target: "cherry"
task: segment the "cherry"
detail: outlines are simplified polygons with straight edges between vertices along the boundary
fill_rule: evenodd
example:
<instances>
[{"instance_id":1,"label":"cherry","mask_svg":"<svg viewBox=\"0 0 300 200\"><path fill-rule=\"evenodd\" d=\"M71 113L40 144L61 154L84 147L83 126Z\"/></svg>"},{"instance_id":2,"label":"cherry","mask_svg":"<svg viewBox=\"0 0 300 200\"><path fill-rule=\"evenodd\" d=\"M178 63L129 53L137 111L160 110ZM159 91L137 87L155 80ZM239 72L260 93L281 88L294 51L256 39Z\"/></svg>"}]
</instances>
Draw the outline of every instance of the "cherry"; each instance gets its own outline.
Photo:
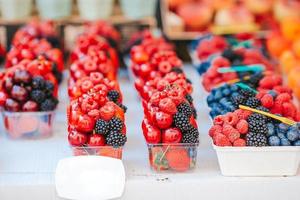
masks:
<instances>
[{"instance_id":1,"label":"cherry","mask_svg":"<svg viewBox=\"0 0 300 200\"><path fill-rule=\"evenodd\" d=\"M172 100L171 98L163 98L165 99L161 99L159 103L159 107L161 111L171 114L175 114L177 111L176 105L175 104Z\"/></svg>"},{"instance_id":2,"label":"cherry","mask_svg":"<svg viewBox=\"0 0 300 200\"><path fill-rule=\"evenodd\" d=\"M5 93L1 91L0 94L0 106L4 106L7 98L8 98L8 95Z\"/></svg>"},{"instance_id":3,"label":"cherry","mask_svg":"<svg viewBox=\"0 0 300 200\"><path fill-rule=\"evenodd\" d=\"M27 90L23 87L16 85L14 85L12 89L11 94L12 98L13 98L19 101L26 101L28 98L28 94Z\"/></svg>"},{"instance_id":4,"label":"cherry","mask_svg":"<svg viewBox=\"0 0 300 200\"><path fill-rule=\"evenodd\" d=\"M7 99L6 100L5 105L5 109L8 111L14 112L18 112L20 109L20 104L16 101L10 98L9 98Z\"/></svg>"},{"instance_id":5,"label":"cherry","mask_svg":"<svg viewBox=\"0 0 300 200\"><path fill-rule=\"evenodd\" d=\"M87 143L88 138L86 134L84 133L79 132L75 130L71 130L69 133L68 138L69 143L73 146L81 146Z\"/></svg>"},{"instance_id":6,"label":"cherry","mask_svg":"<svg viewBox=\"0 0 300 200\"><path fill-rule=\"evenodd\" d=\"M143 131L145 139L146 139L147 143L153 144L157 144L157 143L161 142L161 131L157 128L153 126L149 125L148 125L145 130L146 131Z\"/></svg>"},{"instance_id":7,"label":"cherry","mask_svg":"<svg viewBox=\"0 0 300 200\"><path fill-rule=\"evenodd\" d=\"M16 70L14 74L14 82L19 83L30 83L31 79L31 77L29 73L25 70Z\"/></svg>"},{"instance_id":8,"label":"cherry","mask_svg":"<svg viewBox=\"0 0 300 200\"><path fill-rule=\"evenodd\" d=\"M92 98L90 97L86 98L83 99L81 104L81 108L83 112L88 113L89 111L94 109L98 109L99 107L98 103Z\"/></svg>"},{"instance_id":9,"label":"cherry","mask_svg":"<svg viewBox=\"0 0 300 200\"><path fill-rule=\"evenodd\" d=\"M155 115L156 123L159 128L164 129L168 128L172 125L173 119L172 120L172 115L162 112L157 112Z\"/></svg>"},{"instance_id":10,"label":"cherry","mask_svg":"<svg viewBox=\"0 0 300 200\"><path fill-rule=\"evenodd\" d=\"M6 90L7 91L11 91L11 90L13 87L14 83L12 78L8 77L6 78L5 79L4 86Z\"/></svg>"},{"instance_id":11,"label":"cherry","mask_svg":"<svg viewBox=\"0 0 300 200\"><path fill-rule=\"evenodd\" d=\"M182 134L180 130L177 128L171 128L164 130L162 133L162 142L165 143L180 143L182 138Z\"/></svg>"},{"instance_id":12,"label":"cherry","mask_svg":"<svg viewBox=\"0 0 300 200\"><path fill-rule=\"evenodd\" d=\"M33 112L38 111L38 104L36 102L32 101L28 101L23 105L22 110L25 111Z\"/></svg>"},{"instance_id":13,"label":"cherry","mask_svg":"<svg viewBox=\"0 0 300 200\"><path fill-rule=\"evenodd\" d=\"M84 132L90 132L94 129L95 121L93 118L87 115L81 115L78 117L78 121L76 125L76 129L79 131Z\"/></svg>"},{"instance_id":14,"label":"cherry","mask_svg":"<svg viewBox=\"0 0 300 200\"><path fill-rule=\"evenodd\" d=\"M98 134L94 134L90 136L88 140L88 146L104 146L105 144L105 137L102 135Z\"/></svg>"}]
</instances>

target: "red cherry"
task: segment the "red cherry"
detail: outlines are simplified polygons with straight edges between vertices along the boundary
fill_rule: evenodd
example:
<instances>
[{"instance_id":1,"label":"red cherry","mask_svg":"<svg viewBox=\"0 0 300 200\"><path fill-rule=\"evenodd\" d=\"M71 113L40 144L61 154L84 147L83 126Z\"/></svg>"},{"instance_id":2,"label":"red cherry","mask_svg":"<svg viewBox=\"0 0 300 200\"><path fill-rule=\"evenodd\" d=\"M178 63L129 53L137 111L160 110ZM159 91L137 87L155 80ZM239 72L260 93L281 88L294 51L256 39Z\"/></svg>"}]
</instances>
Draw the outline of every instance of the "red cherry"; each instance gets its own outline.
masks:
<instances>
[{"instance_id":1,"label":"red cherry","mask_svg":"<svg viewBox=\"0 0 300 200\"><path fill-rule=\"evenodd\" d=\"M7 98L8 98L7 94L1 91L0 94L0 106L4 106Z\"/></svg>"},{"instance_id":2,"label":"red cherry","mask_svg":"<svg viewBox=\"0 0 300 200\"><path fill-rule=\"evenodd\" d=\"M165 143L180 143L182 138L182 134L180 130L177 128L171 128L164 130L162 133L162 142Z\"/></svg>"},{"instance_id":3,"label":"red cherry","mask_svg":"<svg viewBox=\"0 0 300 200\"><path fill-rule=\"evenodd\" d=\"M28 93L26 89L23 87L16 85L14 85L12 89L11 94L12 98L13 98L19 101L26 101L28 97Z\"/></svg>"},{"instance_id":4,"label":"red cherry","mask_svg":"<svg viewBox=\"0 0 300 200\"><path fill-rule=\"evenodd\" d=\"M151 64L145 63L141 65L140 64L140 68L139 75L144 78L147 78L152 70L152 67L149 65Z\"/></svg>"},{"instance_id":5,"label":"red cherry","mask_svg":"<svg viewBox=\"0 0 300 200\"><path fill-rule=\"evenodd\" d=\"M111 119L115 114L115 107L112 105L107 103L101 108L100 109L100 117L103 119L107 121Z\"/></svg>"},{"instance_id":6,"label":"red cherry","mask_svg":"<svg viewBox=\"0 0 300 200\"><path fill-rule=\"evenodd\" d=\"M68 139L69 143L73 146L82 146L86 144L88 139L87 135L84 133L79 132L75 130L71 130L68 135Z\"/></svg>"},{"instance_id":7,"label":"red cherry","mask_svg":"<svg viewBox=\"0 0 300 200\"><path fill-rule=\"evenodd\" d=\"M172 125L173 119L172 120L172 115L162 112L158 112L155 114L156 124L157 124L159 128L164 129L168 128Z\"/></svg>"},{"instance_id":8,"label":"red cherry","mask_svg":"<svg viewBox=\"0 0 300 200\"><path fill-rule=\"evenodd\" d=\"M105 144L105 137L102 135L98 134L94 134L90 136L88 140L88 146L104 146Z\"/></svg>"},{"instance_id":9,"label":"red cherry","mask_svg":"<svg viewBox=\"0 0 300 200\"><path fill-rule=\"evenodd\" d=\"M89 115L78 116L78 121L76 125L76 129L79 131L84 132L90 132L94 129L95 121L93 118L88 116Z\"/></svg>"},{"instance_id":10,"label":"red cherry","mask_svg":"<svg viewBox=\"0 0 300 200\"><path fill-rule=\"evenodd\" d=\"M38 111L38 104L36 102L32 101L28 101L23 105L22 110L24 111L33 112Z\"/></svg>"},{"instance_id":11,"label":"red cherry","mask_svg":"<svg viewBox=\"0 0 300 200\"><path fill-rule=\"evenodd\" d=\"M163 98L165 99L161 99L159 103L159 107L161 111L171 114L175 114L177 111L177 109L175 103L171 100L173 99L167 98Z\"/></svg>"},{"instance_id":12,"label":"red cherry","mask_svg":"<svg viewBox=\"0 0 300 200\"><path fill-rule=\"evenodd\" d=\"M153 126L149 125L148 125L145 131L142 132L144 132L144 136L147 142L148 143L152 144L156 144L161 142L161 131L157 128Z\"/></svg>"},{"instance_id":13,"label":"red cherry","mask_svg":"<svg viewBox=\"0 0 300 200\"><path fill-rule=\"evenodd\" d=\"M6 99L5 105L5 109L8 111L14 112L18 112L20 109L20 104L16 101L12 99L8 98L9 99Z\"/></svg>"},{"instance_id":14,"label":"red cherry","mask_svg":"<svg viewBox=\"0 0 300 200\"><path fill-rule=\"evenodd\" d=\"M13 79L9 77L7 77L6 79L5 77L4 86L6 90L7 91L11 91L12 87L13 89L14 82L13 84Z\"/></svg>"}]
</instances>

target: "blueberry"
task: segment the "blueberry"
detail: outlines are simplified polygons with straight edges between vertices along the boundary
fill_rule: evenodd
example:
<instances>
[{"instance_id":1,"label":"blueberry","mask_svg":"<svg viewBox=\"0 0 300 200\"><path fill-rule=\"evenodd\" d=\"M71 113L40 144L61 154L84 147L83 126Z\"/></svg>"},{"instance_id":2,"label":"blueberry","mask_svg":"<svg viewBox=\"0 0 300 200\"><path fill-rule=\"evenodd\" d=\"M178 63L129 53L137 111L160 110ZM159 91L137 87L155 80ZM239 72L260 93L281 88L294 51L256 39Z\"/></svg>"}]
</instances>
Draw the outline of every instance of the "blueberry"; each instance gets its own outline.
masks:
<instances>
[{"instance_id":1,"label":"blueberry","mask_svg":"<svg viewBox=\"0 0 300 200\"><path fill-rule=\"evenodd\" d=\"M289 126L283 123L280 123L277 128L278 128L278 131L284 133L286 133L288 131L289 127Z\"/></svg>"},{"instance_id":2,"label":"blueberry","mask_svg":"<svg viewBox=\"0 0 300 200\"><path fill-rule=\"evenodd\" d=\"M207 101L208 106L209 105L214 101L214 97L211 93L209 96L208 94Z\"/></svg>"},{"instance_id":3,"label":"blueberry","mask_svg":"<svg viewBox=\"0 0 300 200\"><path fill-rule=\"evenodd\" d=\"M216 101L221 99L222 97L223 96L221 91L219 90L217 90L214 95L214 98Z\"/></svg>"},{"instance_id":4,"label":"blueberry","mask_svg":"<svg viewBox=\"0 0 300 200\"><path fill-rule=\"evenodd\" d=\"M297 129L293 128L292 128L287 132L286 136L287 134L287 139L293 142L299 139L299 135Z\"/></svg>"},{"instance_id":5,"label":"blueberry","mask_svg":"<svg viewBox=\"0 0 300 200\"><path fill-rule=\"evenodd\" d=\"M280 142L281 142L280 138L277 136L272 136L268 138L268 144L271 146L280 146Z\"/></svg>"},{"instance_id":6,"label":"blueberry","mask_svg":"<svg viewBox=\"0 0 300 200\"><path fill-rule=\"evenodd\" d=\"M229 108L228 106L229 111L232 112L236 110L236 109L232 104Z\"/></svg>"},{"instance_id":7,"label":"blueberry","mask_svg":"<svg viewBox=\"0 0 300 200\"><path fill-rule=\"evenodd\" d=\"M217 115L217 113L213 110L212 109L209 113L209 114L211 118L215 118Z\"/></svg>"},{"instance_id":8,"label":"blueberry","mask_svg":"<svg viewBox=\"0 0 300 200\"><path fill-rule=\"evenodd\" d=\"M300 146L300 140L298 140L292 143L294 144L292 145L296 146Z\"/></svg>"},{"instance_id":9,"label":"blueberry","mask_svg":"<svg viewBox=\"0 0 300 200\"><path fill-rule=\"evenodd\" d=\"M222 90L222 94L225 96L229 96L231 92L230 90L226 88L227 89Z\"/></svg>"},{"instance_id":10,"label":"blueberry","mask_svg":"<svg viewBox=\"0 0 300 200\"><path fill-rule=\"evenodd\" d=\"M221 98L219 102L222 106L226 107L227 103L228 103L228 99L224 97L222 98Z\"/></svg>"},{"instance_id":11,"label":"blueberry","mask_svg":"<svg viewBox=\"0 0 300 200\"><path fill-rule=\"evenodd\" d=\"M285 134L280 132L278 132L277 135L280 139L284 138L282 139L287 139Z\"/></svg>"},{"instance_id":12,"label":"blueberry","mask_svg":"<svg viewBox=\"0 0 300 200\"><path fill-rule=\"evenodd\" d=\"M271 136L275 134L275 128L273 124L272 123L268 123L267 125L268 127L268 131L267 136Z\"/></svg>"},{"instance_id":13,"label":"blueberry","mask_svg":"<svg viewBox=\"0 0 300 200\"><path fill-rule=\"evenodd\" d=\"M280 141L280 145L283 146L291 146L291 142L287 139L285 138L281 138Z\"/></svg>"},{"instance_id":14,"label":"blueberry","mask_svg":"<svg viewBox=\"0 0 300 200\"><path fill-rule=\"evenodd\" d=\"M233 93L234 92L238 91L239 87L235 84L234 84L232 85L231 85L230 89Z\"/></svg>"},{"instance_id":15,"label":"blueberry","mask_svg":"<svg viewBox=\"0 0 300 200\"><path fill-rule=\"evenodd\" d=\"M218 90L218 88L214 88L211 90L211 94L214 95L215 95L215 94Z\"/></svg>"},{"instance_id":16,"label":"blueberry","mask_svg":"<svg viewBox=\"0 0 300 200\"><path fill-rule=\"evenodd\" d=\"M233 92L231 95L232 98L235 97L239 96L239 93L237 92Z\"/></svg>"},{"instance_id":17,"label":"blueberry","mask_svg":"<svg viewBox=\"0 0 300 200\"><path fill-rule=\"evenodd\" d=\"M274 98L276 98L277 97L277 93L273 90L271 90L267 93L269 94Z\"/></svg>"}]
</instances>

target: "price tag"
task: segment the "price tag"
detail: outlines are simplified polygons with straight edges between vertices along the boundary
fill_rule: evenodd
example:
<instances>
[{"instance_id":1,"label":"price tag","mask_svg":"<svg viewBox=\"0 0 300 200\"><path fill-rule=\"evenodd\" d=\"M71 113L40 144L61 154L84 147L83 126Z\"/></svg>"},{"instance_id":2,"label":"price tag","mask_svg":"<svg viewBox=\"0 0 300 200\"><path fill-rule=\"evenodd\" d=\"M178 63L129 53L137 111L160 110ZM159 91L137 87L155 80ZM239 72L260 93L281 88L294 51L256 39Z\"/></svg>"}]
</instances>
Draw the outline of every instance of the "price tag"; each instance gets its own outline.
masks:
<instances>
[{"instance_id":1,"label":"price tag","mask_svg":"<svg viewBox=\"0 0 300 200\"><path fill-rule=\"evenodd\" d=\"M68 199L79 200L89 199L90 200L100 200L118 198L122 196L125 186L125 171L124 166L121 160L108 157L98 156L75 156L60 160L57 166L55 176L55 180L56 190L59 197Z\"/></svg>"}]
</instances>

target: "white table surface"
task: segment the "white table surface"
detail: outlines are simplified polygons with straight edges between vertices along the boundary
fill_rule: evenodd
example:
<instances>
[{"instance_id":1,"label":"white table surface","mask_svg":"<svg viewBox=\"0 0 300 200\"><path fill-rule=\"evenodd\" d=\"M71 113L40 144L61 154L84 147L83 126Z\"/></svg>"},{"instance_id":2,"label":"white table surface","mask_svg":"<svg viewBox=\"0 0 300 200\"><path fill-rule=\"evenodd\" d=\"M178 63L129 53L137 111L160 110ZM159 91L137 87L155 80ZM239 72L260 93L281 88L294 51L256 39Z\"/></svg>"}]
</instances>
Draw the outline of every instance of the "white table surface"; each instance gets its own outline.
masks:
<instances>
[{"instance_id":1,"label":"white table surface","mask_svg":"<svg viewBox=\"0 0 300 200\"><path fill-rule=\"evenodd\" d=\"M124 102L128 107L126 118L128 137L128 141L124 150L123 159L126 170L127 179L125 192L121 199L136 200L169 199L176 200L187 199L218 200L222 199L235 200L271 199L274 200L300 200L300 194L299 190L300 184L300 176L290 177L276 177L272 178L268 177L249 178L233 177L223 177L220 173L216 156L207 134L210 123L208 116L208 109L205 102L206 95L201 86L199 78L196 72L190 67L185 68L189 78L194 82L194 98L195 104L198 110L198 122L201 135L201 144L198 152L197 165L196 169L187 173L162 173L158 174L150 170L148 162L148 154L140 126L143 117L141 104L137 98L136 92L132 83L125 79L120 79L121 87L125 97ZM14 141L7 138L1 125L0 144L0 200L55 200L59 199L56 195L54 183L54 173L57 163L60 159L71 155L67 140L65 107L68 100L66 93L66 84L63 84L60 91L60 103L54 126L55 130L52 138L41 140L30 140Z\"/></svg>"}]
</instances>

